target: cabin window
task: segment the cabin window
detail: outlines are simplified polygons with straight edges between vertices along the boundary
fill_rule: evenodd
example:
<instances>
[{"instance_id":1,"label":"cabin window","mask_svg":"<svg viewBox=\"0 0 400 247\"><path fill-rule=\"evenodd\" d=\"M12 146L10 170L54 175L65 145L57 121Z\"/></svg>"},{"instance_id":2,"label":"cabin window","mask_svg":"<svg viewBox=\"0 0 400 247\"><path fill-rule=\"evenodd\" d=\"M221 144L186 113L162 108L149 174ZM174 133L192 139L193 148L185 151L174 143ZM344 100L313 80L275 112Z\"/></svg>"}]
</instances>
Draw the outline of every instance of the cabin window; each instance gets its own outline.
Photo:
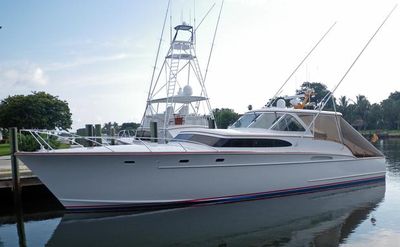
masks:
<instances>
[{"instance_id":1,"label":"cabin window","mask_svg":"<svg viewBox=\"0 0 400 247\"><path fill-rule=\"evenodd\" d=\"M301 123L293 116L289 114L286 114L278 120L278 122L273 125L271 129L273 130L280 131L293 131L300 132L298 131L304 132L305 130Z\"/></svg>"},{"instance_id":2,"label":"cabin window","mask_svg":"<svg viewBox=\"0 0 400 247\"><path fill-rule=\"evenodd\" d=\"M292 145L291 143L283 140L277 139L263 139L243 138L238 138L236 139L222 139L218 142L216 143L215 147L240 147L244 148L263 147L287 147Z\"/></svg>"},{"instance_id":3,"label":"cabin window","mask_svg":"<svg viewBox=\"0 0 400 247\"><path fill-rule=\"evenodd\" d=\"M249 138L221 138L212 136L195 134L178 134L173 141L186 140L205 144L210 146L217 147L240 147L244 148L265 147L287 147L293 145L289 142L284 140L276 139Z\"/></svg>"},{"instance_id":4,"label":"cabin window","mask_svg":"<svg viewBox=\"0 0 400 247\"><path fill-rule=\"evenodd\" d=\"M214 146L220 139L220 138L212 136L204 135L192 134L188 134L184 133L186 134L179 134L171 141L175 141L184 140L191 141L195 143L196 142L204 144L211 146Z\"/></svg>"}]
</instances>

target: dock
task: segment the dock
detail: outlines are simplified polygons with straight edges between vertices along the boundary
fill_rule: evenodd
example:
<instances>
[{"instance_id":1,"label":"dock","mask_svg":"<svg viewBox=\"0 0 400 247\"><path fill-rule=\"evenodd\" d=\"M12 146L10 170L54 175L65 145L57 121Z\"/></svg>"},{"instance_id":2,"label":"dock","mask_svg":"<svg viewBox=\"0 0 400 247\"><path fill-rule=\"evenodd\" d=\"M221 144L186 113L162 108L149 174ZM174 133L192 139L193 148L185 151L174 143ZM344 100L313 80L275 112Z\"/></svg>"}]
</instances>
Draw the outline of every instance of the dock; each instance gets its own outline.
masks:
<instances>
[{"instance_id":1,"label":"dock","mask_svg":"<svg viewBox=\"0 0 400 247\"><path fill-rule=\"evenodd\" d=\"M5 189L9 188L11 189L13 185L12 176L11 161L10 156L0 156L0 189ZM29 186L40 185L42 184L40 180L24 165L20 162L20 178L21 186L24 187Z\"/></svg>"}]
</instances>

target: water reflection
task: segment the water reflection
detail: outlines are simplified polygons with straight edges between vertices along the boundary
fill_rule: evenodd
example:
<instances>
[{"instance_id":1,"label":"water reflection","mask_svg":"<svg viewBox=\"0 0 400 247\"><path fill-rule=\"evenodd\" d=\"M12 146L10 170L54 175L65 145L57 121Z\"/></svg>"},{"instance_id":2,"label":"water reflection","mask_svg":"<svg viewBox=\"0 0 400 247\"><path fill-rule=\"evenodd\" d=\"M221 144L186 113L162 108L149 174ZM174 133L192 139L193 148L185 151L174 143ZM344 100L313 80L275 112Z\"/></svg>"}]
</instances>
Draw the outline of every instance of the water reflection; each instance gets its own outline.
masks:
<instances>
[{"instance_id":1,"label":"water reflection","mask_svg":"<svg viewBox=\"0 0 400 247\"><path fill-rule=\"evenodd\" d=\"M400 139L394 138L392 139L380 140L377 145L377 146L384 154L386 158L387 170L394 175L399 176L400 172Z\"/></svg>"},{"instance_id":2,"label":"water reflection","mask_svg":"<svg viewBox=\"0 0 400 247\"><path fill-rule=\"evenodd\" d=\"M151 212L134 213L122 215L100 214L65 214L49 240L46 246L310 246L337 246L362 222L369 217L370 212L375 209L384 196L385 190L384 183L372 185L282 198L227 204L203 206Z\"/></svg>"},{"instance_id":3,"label":"water reflection","mask_svg":"<svg viewBox=\"0 0 400 247\"><path fill-rule=\"evenodd\" d=\"M221 205L195 207L144 213L133 213L122 215L98 214L65 214L54 211L54 201L38 201L34 197L25 205L23 218L19 211L10 217L8 213L0 212L0 247L17 246L57 246L311 246L398 246L400 239L400 213L400 139L389 139L377 142L377 147L384 152L387 162L386 188L383 184L372 186L360 187L337 191L333 191L281 198Z\"/></svg>"}]
</instances>

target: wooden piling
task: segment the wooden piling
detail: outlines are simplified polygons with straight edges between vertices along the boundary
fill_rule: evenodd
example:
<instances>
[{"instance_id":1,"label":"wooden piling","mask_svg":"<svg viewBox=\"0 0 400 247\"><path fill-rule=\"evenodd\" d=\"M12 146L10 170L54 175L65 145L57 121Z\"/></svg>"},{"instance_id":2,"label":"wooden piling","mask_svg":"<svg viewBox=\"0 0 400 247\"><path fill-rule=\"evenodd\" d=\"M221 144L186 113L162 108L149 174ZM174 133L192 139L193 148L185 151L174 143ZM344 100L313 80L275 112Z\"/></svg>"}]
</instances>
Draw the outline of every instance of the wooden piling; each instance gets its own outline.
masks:
<instances>
[{"instance_id":1,"label":"wooden piling","mask_svg":"<svg viewBox=\"0 0 400 247\"><path fill-rule=\"evenodd\" d=\"M17 127L13 127L9 129L9 136L11 152L11 165L13 184L13 190L15 194L16 192L16 196L20 196L20 184L19 167L18 160L15 155L16 152L18 152L18 146L17 131Z\"/></svg>"},{"instance_id":2,"label":"wooden piling","mask_svg":"<svg viewBox=\"0 0 400 247\"><path fill-rule=\"evenodd\" d=\"M96 138L96 142L101 143L102 143L101 134L101 124L95 124L94 129L95 127L95 135L96 137L100 137L101 138Z\"/></svg>"},{"instance_id":3,"label":"wooden piling","mask_svg":"<svg viewBox=\"0 0 400 247\"><path fill-rule=\"evenodd\" d=\"M211 118L209 118L208 121L208 125L209 129L215 129L215 120Z\"/></svg>"},{"instance_id":4,"label":"wooden piling","mask_svg":"<svg viewBox=\"0 0 400 247\"><path fill-rule=\"evenodd\" d=\"M112 127L110 130L111 134L110 132L111 140L111 145L115 145L115 129Z\"/></svg>"},{"instance_id":5,"label":"wooden piling","mask_svg":"<svg viewBox=\"0 0 400 247\"><path fill-rule=\"evenodd\" d=\"M15 154L18 152L18 145L17 128L13 127L9 129L9 137L11 152L11 165L13 185L12 190L13 188L14 200L14 205L17 221L17 232L19 240L19 246L26 246L26 240L24 224L23 217L22 209L21 192L20 180L19 167L19 163L17 158Z\"/></svg>"},{"instance_id":6,"label":"wooden piling","mask_svg":"<svg viewBox=\"0 0 400 247\"><path fill-rule=\"evenodd\" d=\"M89 147L93 147L94 146L94 142L92 141L93 139L94 133L93 129L93 125L91 124L86 124L85 127L86 129L86 133L88 137L89 141L88 140L88 145Z\"/></svg>"},{"instance_id":7,"label":"wooden piling","mask_svg":"<svg viewBox=\"0 0 400 247\"><path fill-rule=\"evenodd\" d=\"M150 132L151 142L158 142L157 137L158 139L158 135L157 122L150 122Z\"/></svg>"}]
</instances>

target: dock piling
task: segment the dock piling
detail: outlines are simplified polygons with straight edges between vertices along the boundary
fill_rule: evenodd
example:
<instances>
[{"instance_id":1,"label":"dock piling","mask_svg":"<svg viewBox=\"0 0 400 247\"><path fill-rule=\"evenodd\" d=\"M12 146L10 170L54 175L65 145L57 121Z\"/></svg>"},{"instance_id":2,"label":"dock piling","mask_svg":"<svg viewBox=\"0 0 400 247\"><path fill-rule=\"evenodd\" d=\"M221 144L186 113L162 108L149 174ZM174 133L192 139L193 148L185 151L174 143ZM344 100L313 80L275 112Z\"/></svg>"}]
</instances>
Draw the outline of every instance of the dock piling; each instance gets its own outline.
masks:
<instances>
[{"instance_id":1,"label":"dock piling","mask_svg":"<svg viewBox=\"0 0 400 247\"><path fill-rule=\"evenodd\" d=\"M17 225L17 232L19 240L19 246L26 247L26 241L24 224L23 217L22 209L21 192L20 180L19 167L19 163L17 158L15 155L18 151L18 143L17 128L13 127L9 129L9 137L11 152L11 165L13 185L12 190L13 188L14 200L14 206L16 211Z\"/></svg>"},{"instance_id":2,"label":"dock piling","mask_svg":"<svg viewBox=\"0 0 400 247\"><path fill-rule=\"evenodd\" d=\"M18 152L18 146L17 131L17 127L13 127L9 129L10 140L11 156L11 168L12 172L13 188L12 188L15 194L19 197L20 193L20 184L19 167L18 160L15 155L16 152Z\"/></svg>"},{"instance_id":3,"label":"dock piling","mask_svg":"<svg viewBox=\"0 0 400 247\"><path fill-rule=\"evenodd\" d=\"M151 142L158 142L158 135L157 122L150 122L150 132Z\"/></svg>"},{"instance_id":4,"label":"dock piling","mask_svg":"<svg viewBox=\"0 0 400 247\"><path fill-rule=\"evenodd\" d=\"M93 140L94 132L94 126L91 124L86 124L86 133L88 137L89 141L88 142L88 146L91 147L95 146L93 141L91 140Z\"/></svg>"},{"instance_id":5,"label":"dock piling","mask_svg":"<svg viewBox=\"0 0 400 247\"><path fill-rule=\"evenodd\" d=\"M111 140L111 145L115 145L116 144L115 141L115 129L112 127L110 130L111 134L110 132Z\"/></svg>"}]
</instances>

